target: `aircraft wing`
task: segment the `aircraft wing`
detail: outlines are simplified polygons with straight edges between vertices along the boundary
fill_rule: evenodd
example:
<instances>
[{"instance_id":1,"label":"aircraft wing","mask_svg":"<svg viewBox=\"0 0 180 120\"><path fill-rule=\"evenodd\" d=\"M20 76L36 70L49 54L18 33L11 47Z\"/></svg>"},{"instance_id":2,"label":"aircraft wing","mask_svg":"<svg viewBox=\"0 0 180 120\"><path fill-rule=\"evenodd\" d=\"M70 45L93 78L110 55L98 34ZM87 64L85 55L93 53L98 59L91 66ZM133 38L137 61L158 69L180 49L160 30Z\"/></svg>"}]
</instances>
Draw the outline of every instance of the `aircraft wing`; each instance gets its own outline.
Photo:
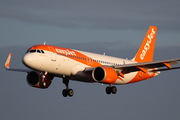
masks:
<instances>
[{"instance_id":1,"label":"aircraft wing","mask_svg":"<svg viewBox=\"0 0 180 120\"><path fill-rule=\"evenodd\" d=\"M141 71L145 72L145 70L155 68L164 67L168 67L164 69L151 70L154 71L161 71L175 69L179 69L180 67L172 68L171 69L171 65L174 65L179 63L176 61L180 61L180 58L176 58L178 59L163 60L159 61L146 62L140 63L127 64L123 65L113 66L113 68L118 69L124 70L122 71L125 73L133 72L137 71L141 70Z\"/></svg>"},{"instance_id":2,"label":"aircraft wing","mask_svg":"<svg viewBox=\"0 0 180 120\"><path fill-rule=\"evenodd\" d=\"M14 71L23 72L28 72L28 73L32 71L33 70L27 69L22 69L10 68L9 65L10 67L11 54L12 53L10 53L6 61L5 66L6 70Z\"/></svg>"},{"instance_id":3,"label":"aircraft wing","mask_svg":"<svg viewBox=\"0 0 180 120\"><path fill-rule=\"evenodd\" d=\"M147 62L139 63L127 64L115 66L105 66L107 67L111 67L115 69L120 69L123 74L129 73L132 72L140 71L140 70L144 72L147 72L144 70L155 68L164 67L168 67L166 68L160 69L150 70L155 72L158 71L163 71L167 70L180 69L180 67L176 67L172 68L171 65L174 65L179 63L176 61L180 61L180 58L176 58L178 59L163 60L159 61ZM88 72L93 71L96 67L88 67L83 71Z\"/></svg>"}]
</instances>

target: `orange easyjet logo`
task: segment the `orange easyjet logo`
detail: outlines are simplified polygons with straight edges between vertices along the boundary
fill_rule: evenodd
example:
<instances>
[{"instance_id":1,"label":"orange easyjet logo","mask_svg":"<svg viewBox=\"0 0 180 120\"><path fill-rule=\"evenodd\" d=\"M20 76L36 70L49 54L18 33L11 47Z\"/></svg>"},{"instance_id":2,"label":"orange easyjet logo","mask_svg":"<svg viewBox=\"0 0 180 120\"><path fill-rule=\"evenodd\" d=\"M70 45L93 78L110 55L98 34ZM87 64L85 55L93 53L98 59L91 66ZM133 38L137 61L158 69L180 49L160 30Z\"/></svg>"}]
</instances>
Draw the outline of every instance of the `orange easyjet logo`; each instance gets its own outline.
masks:
<instances>
[{"instance_id":1,"label":"orange easyjet logo","mask_svg":"<svg viewBox=\"0 0 180 120\"><path fill-rule=\"evenodd\" d=\"M73 51L68 50L67 48L66 50L60 49L56 49L58 48L55 49L57 53L66 54L64 55L69 55L76 56L76 53Z\"/></svg>"},{"instance_id":2,"label":"orange easyjet logo","mask_svg":"<svg viewBox=\"0 0 180 120\"><path fill-rule=\"evenodd\" d=\"M142 51L141 55L140 56L141 60L143 60L147 52L150 48L150 44L153 38L154 38L155 32L153 27L152 30L150 34L149 33L147 37L148 39L145 45L143 50Z\"/></svg>"}]
</instances>

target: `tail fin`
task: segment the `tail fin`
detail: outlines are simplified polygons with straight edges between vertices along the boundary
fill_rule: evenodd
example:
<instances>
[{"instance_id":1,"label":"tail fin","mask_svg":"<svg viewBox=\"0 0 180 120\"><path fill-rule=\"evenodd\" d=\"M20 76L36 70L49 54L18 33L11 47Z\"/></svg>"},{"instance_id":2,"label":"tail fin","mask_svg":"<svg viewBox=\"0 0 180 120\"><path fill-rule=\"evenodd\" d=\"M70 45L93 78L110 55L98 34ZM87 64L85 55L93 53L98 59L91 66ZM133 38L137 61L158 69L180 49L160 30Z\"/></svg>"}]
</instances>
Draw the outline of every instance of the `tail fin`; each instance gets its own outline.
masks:
<instances>
[{"instance_id":1,"label":"tail fin","mask_svg":"<svg viewBox=\"0 0 180 120\"><path fill-rule=\"evenodd\" d=\"M139 63L142 62L148 62L153 61L153 57L154 51L155 42L157 27L153 26L150 26L148 31L138 51L136 55L133 59L135 61Z\"/></svg>"}]
</instances>

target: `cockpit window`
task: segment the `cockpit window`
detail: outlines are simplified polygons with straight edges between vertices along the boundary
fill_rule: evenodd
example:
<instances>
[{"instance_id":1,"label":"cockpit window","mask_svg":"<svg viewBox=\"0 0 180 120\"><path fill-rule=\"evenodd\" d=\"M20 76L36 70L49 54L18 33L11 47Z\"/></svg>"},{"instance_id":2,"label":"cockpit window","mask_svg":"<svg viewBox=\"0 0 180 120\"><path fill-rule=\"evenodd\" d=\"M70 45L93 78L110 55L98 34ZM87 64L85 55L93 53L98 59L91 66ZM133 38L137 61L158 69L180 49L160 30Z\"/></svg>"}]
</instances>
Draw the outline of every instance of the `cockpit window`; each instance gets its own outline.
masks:
<instances>
[{"instance_id":1,"label":"cockpit window","mask_svg":"<svg viewBox=\"0 0 180 120\"><path fill-rule=\"evenodd\" d=\"M30 50L30 53L32 53L36 52L36 50Z\"/></svg>"},{"instance_id":2,"label":"cockpit window","mask_svg":"<svg viewBox=\"0 0 180 120\"><path fill-rule=\"evenodd\" d=\"M41 51L39 50L36 51L39 53L41 53Z\"/></svg>"},{"instance_id":3,"label":"cockpit window","mask_svg":"<svg viewBox=\"0 0 180 120\"><path fill-rule=\"evenodd\" d=\"M44 55L44 51L42 50L41 51Z\"/></svg>"},{"instance_id":4,"label":"cockpit window","mask_svg":"<svg viewBox=\"0 0 180 120\"><path fill-rule=\"evenodd\" d=\"M29 49L25 52L28 53L30 50Z\"/></svg>"},{"instance_id":5,"label":"cockpit window","mask_svg":"<svg viewBox=\"0 0 180 120\"><path fill-rule=\"evenodd\" d=\"M33 53L37 52L38 53L44 54L46 53L42 50L36 49L32 50L27 50L26 54L27 53Z\"/></svg>"}]
</instances>

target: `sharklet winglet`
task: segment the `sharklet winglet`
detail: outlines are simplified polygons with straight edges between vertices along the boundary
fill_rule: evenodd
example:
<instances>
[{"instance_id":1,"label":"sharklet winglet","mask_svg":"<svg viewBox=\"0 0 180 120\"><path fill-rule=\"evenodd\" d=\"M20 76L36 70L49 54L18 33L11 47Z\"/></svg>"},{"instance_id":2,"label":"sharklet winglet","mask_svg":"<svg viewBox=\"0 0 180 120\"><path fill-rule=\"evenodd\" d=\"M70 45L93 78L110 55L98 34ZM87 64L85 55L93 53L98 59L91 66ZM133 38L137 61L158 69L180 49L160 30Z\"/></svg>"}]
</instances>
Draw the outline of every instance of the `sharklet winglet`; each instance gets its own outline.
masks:
<instances>
[{"instance_id":1,"label":"sharklet winglet","mask_svg":"<svg viewBox=\"0 0 180 120\"><path fill-rule=\"evenodd\" d=\"M5 68L7 69L11 68L8 66L10 66L11 54L12 53L10 53L7 59L5 64Z\"/></svg>"}]
</instances>

